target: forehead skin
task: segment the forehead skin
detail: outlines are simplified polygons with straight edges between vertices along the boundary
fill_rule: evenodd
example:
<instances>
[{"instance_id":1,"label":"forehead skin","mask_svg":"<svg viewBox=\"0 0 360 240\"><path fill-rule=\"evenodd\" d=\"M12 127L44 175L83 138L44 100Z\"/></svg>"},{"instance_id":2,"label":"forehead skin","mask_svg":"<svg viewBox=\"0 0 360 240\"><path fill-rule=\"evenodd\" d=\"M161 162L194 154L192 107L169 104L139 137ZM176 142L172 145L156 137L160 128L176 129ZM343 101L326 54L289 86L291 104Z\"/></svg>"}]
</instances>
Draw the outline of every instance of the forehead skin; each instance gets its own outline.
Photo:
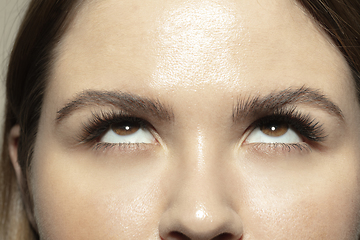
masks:
<instances>
[{"instance_id":1,"label":"forehead skin","mask_svg":"<svg viewBox=\"0 0 360 240\"><path fill-rule=\"evenodd\" d=\"M324 77L344 78L344 73L349 74L347 66L337 49L332 45L314 22L308 18L295 1L280 1L93 1L84 7L60 46L59 50L60 54L55 70L64 75L63 67L70 77L75 73L80 74L87 79L94 79L95 85L110 78L120 81L124 79L135 79L154 89L174 90L180 86L184 89L201 90L206 85L231 91L238 89L250 91L260 83L267 86L278 79L286 79L287 84L292 86L312 82L320 77L318 88L323 88L322 81ZM335 81L339 84L352 84L350 79L346 77L347 81ZM65 60L70 58L79 60L75 63ZM312 74L304 80L307 72ZM118 70L114 76L113 68ZM298 74L293 73L296 67Z\"/></svg>"},{"instance_id":2,"label":"forehead skin","mask_svg":"<svg viewBox=\"0 0 360 240\"><path fill-rule=\"evenodd\" d=\"M34 204L34 214L42 236L52 239L81 239L100 238L129 239L159 239L158 226L171 201L178 201L180 208L187 204L205 212L215 219L216 202L227 202L241 216L244 232L244 239L351 239L356 229L359 197L358 182L359 176L358 151L355 143L359 142L358 131L359 110L350 70L340 52L295 1L287 0L232 0L188 0L133 0L129 1L101 0L85 2L57 48L54 66L45 96L32 166L30 184ZM60 138L67 139L61 135L71 134L71 130L57 131L54 126L57 111L76 95L86 90L112 90L126 92L157 99L172 107L176 121L173 131L159 131L160 137L165 136L167 151L158 150L159 159L150 168L148 162L139 161L145 166L112 166L93 161L96 157L90 150L70 151ZM305 86L321 91L342 109L346 124L341 126L324 113L317 115L332 127L329 132L335 131L340 143L327 152L313 151L306 162L289 161L280 166L244 150L236 160L230 139L223 131L236 101L240 96L266 95L273 91ZM185 191L180 180L186 181L190 190ZM116 154L109 152L108 157L113 159ZM70 123L78 121L72 116ZM206 197L210 191L213 197ZM242 123L247 128L249 123Z\"/></svg>"},{"instance_id":3,"label":"forehead skin","mask_svg":"<svg viewBox=\"0 0 360 240\"><path fill-rule=\"evenodd\" d=\"M344 94L339 92L332 94L336 90L353 88L354 84L346 62L337 48L331 44L330 40L308 16L295 1L284 0L268 1L110 1L91 1L85 4L58 48L57 60L54 69L54 75L62 81L51 81L49 88L62 89L67 93L59 101L73 97L74 92L83 91L83 86L78 79L86 80L88 89L110 87L140 94L146 91L147 96L160 97L167 101L170 97L173 102L185 102L191 105L200 99L207 100L210 93L231 96L235 99L240 95L245 96L260 92L268 93L274 90L281 90L289 87L310 86L332 96L332 100L339 105L344 99ZM347 103L340 107L344 111L353 109ZM357 102L355 94L347 95L353 103ZM196 112L201 112L204 106L200 106L201 109L191 108ZM70 88L75 90L70 92L65 88ZM216 101L214 95L211 99Z\"/></svg>"}]
</instances>

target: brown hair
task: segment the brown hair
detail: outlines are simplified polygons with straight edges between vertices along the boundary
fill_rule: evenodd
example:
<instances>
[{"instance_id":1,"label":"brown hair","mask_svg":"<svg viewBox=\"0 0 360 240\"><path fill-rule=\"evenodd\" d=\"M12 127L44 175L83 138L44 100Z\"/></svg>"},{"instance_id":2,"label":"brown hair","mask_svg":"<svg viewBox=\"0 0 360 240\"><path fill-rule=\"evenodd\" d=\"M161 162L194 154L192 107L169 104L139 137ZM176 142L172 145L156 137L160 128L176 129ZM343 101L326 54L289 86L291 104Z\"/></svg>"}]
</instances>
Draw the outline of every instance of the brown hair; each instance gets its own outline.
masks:
<instances>
[{"instance_id":1,"label":"brown hair","mask_svg":"<svg viewBox=\"0 0 360 240\"><path fill-rule=\"evenodd\" d=\"M352 71L356 86L359 100L360 100L360 1L354 0L297 0L310 14L319 24L330 37L342 53L346 60Z\"/></svg>"},{"instance_id":2,"label":"brown hair","mask_svg":"<svg viewBox=\"0 0 360 240\"><path fill-rule=\"evenodd\" d=\"M30 4L17 36L10 59L6 83L6 115L3 147L0 162L0 239L36 239L36 233L31 228L25 215L14 172L10 159L8 149L8 137L10 129L18 123L21 129L18 152L19 156L19 161L22 171L25 176L32 157L33 151L47 78L50 70L53 57L53 51L71 21L71 16L75 15L75 11L80 4L80 0L33 0ZM360 2L351 0L297 0L331 37L344 56L353 72L355 82L358 89L358 96L360 91Z\"/></svg>"},{"instance_id":3,"label":"brown hair","mask_svg":"<svg viewBox=\"0 0 360 240\"><path fill-rule=\"evenodd\" d=\"M5 127L2 154L0 161L0 239L31 239L36 237L27 220L24 211L21 201L18 187L16 181L14 171L10 161L8 149L8 138L10 129L15 125L19 123L21 130L18 152L18 158L23 174L26 175L26 169L29 164L32 157L34 144L37 132L39 118L40 116L46 80L50 70L53 56L53 51L66 29L79 1L71 0L52 1L46 0L33 0L30 3L15 41L11 54L8 69L6 84Z\"/></svg>"}]
</instances>

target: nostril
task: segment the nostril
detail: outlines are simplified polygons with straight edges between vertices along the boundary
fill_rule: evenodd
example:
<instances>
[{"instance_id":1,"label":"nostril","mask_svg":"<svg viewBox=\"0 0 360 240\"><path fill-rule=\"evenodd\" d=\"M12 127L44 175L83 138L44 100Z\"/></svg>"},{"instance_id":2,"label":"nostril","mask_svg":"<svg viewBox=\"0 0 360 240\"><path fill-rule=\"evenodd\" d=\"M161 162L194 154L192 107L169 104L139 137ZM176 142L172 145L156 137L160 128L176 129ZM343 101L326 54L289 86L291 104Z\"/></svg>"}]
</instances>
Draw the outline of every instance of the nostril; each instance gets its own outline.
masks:
<instances>
[{"instance_id":1,"label":"nostril","mask_svg":"<svg viewBox=\"0 0 360 240\"><path fill-rule=\"evenodd\" d=\"M232 240L233 236L232 234L227 233L223 233L219 235L212 239L213 240Z\"/></svg>"},{"instance_id":2,"label":"nostril","mask_svg":"<svg viewBox=\"0 0 360 240\"><path fill-rule=\"evenodd\" d=\"M167 240L191 240L191 238L190 238L184 234L181 233L176 231L174 231L170 233L166 239ZM229 233L223 233L211 239L212 240L235 240L233 235ZM242 236L238 239L236 240L242 240ZM160 239L164 240L163 238Z\"/></svg>"},{"instance_id":3,"label":"nostril","mask_svg":"<svg viewBox=\"0 0 360 240\"><path fill-rule=\"evenodd\" d=\"M179 196L175 195L174 199L164 212L161 217L159 224L159 235L162 240L243 240L243 226L241 217L232 207L232 205L220 197L217 196L213 196L214 192L206 193L202 192L197 187L191 191L187 189L180 191L181 195ZM202 193L200 197L195 194L200 191ZM186 184L186 188L189 185L198 185L191 182L191 184Z\"/></svg>"},{"instance_id":4,"label":"nostril","mask_svg":"<svg viewBox=\"0 0 360 240\"><path fill-rule=\"evenodd\" d=\"M234 237L234 235L229 233L223 233L221 234L220 234L217 236L211 239L212 240L235 240ZM235 239L238 240L242 240L242 235L239 239Z\"/></svg>"},{"instance_id":5,"label":"nostril","mask_svg":"<svg viewBox=\"0 0 360 240\"><path fill-rule=\"evenodd\" d=\"M174 231L172 232L168 235L168 236L167 240L191 240L190 238L183 234L179 232L175 231Z\"/></svg>"}]
</instances>

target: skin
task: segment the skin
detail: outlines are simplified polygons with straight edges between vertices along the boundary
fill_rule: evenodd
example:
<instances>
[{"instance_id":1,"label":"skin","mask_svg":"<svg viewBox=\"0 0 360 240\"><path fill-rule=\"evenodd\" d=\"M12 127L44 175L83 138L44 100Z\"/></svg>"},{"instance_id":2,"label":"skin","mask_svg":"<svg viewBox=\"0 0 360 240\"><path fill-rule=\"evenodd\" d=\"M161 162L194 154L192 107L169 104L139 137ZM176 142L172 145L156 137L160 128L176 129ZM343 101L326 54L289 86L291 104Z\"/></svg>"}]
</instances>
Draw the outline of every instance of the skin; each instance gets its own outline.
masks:
<instances>
[{"instance_id":1,"label":"skin","mask_svg":"<svg viewBox=\"0 0 360 240\"><path fill-rule=\"evenodd\" d=\"M46 91L32 165L29 171L29 189L32 202L31 217L41 239L59 240L64 239L231 239L253 240L276 239L358 239L360 196L359 106L349 67L337 48L295 1L286 0L231 1L227 0L177 0L127 1L108 0L85 2L57 48L53 69ZM258 116L242 118L234 123L232 119L233 109L238 100L253 96L265 96L275 91L300 88L304 86L317 90L339 107L343 115L343 121L324 109L305 103L292 104L302 113L309 114L321 124L327 137L319 144L309 141L307 150L274 148L274 144L253 144L246 141ZM158 120L149 115L140 116L152 125L151 132L156 140L149 144L137 144L94 150L92 144L78 144L76 137L82 133L82 124L92 117L91 111L109 110L117 107L93 105L78 109L60 122L56 122L57 112L84 90L120 91L158 100L173 113L172 121Z\"/></svg>"}]
</instances>

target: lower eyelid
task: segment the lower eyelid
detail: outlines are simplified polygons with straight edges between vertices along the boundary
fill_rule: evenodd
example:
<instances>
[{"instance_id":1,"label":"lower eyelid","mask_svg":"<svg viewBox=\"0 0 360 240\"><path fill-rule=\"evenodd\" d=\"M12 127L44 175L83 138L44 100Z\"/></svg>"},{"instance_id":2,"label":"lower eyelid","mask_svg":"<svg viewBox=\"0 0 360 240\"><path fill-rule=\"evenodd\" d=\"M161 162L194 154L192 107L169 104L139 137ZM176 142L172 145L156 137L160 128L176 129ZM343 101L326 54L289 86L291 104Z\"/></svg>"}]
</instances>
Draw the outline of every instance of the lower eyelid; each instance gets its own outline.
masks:
<instances>
[{"instance_id":1,"label":"lower eyelid","mask_svg":"<svg viewBox=\"0 0 360 240\"><path fill-rule=\"evenodd\" d=\"M252 151L256 153L259 153L269 155L279 155L283 156L284 154L301 153L307 153L312 151L311 147L308 143L304 142L300 142L298 143L287 144L285 143L246 143L242 145L242 147L246 147L247 151Z\"/></svg>"},{"instance_id":2,"label":"lower eyelid","mask_svg":"<svg viewBox=\"0 0 360 240\"><path fill-rule=\"evenodd\" d=\"M157 146L157 142L151 143L111 143L97 142L92 148L92 150L99 152L103 152L116 151L126 152L131 153L129 152L144 151L153 149L153 148L156 144Z\"/></svg>"},{"instance_id":3,"label":"lower eyelid","mask_svg":"<svg viewBox=\"0 0 360 240\"><path fill-rule=\"evenodd\" d=\"M147 125L146 127L142 127L140 128L145 130L151 134L153 138L153 141L148 143L136 142L132 143L128 142L118 143L102 142L100 141L101 139L108 130L97 139L99 140L92 144L92 148L93 150L102 151L123 151L127 152L138 151L142 151L151 149L155 146L160 144L158 140L159 137L155 130L151 127Z\"/></svg>"},{"instance_id":4,"label":"lower eyelid","mask_svg":"<svg viewBox=\"0 0 360 240\"><path fill-rule=\"evenodd\" d=\"M100 139L100 142L109 143L151 143L154 138L153 134L150 132L148 128L144 128L143 127L139 128L134 132L124 135L120 135L117 133L111 128L110 128L104 133Z\"/></svg>"}]
</instances>

